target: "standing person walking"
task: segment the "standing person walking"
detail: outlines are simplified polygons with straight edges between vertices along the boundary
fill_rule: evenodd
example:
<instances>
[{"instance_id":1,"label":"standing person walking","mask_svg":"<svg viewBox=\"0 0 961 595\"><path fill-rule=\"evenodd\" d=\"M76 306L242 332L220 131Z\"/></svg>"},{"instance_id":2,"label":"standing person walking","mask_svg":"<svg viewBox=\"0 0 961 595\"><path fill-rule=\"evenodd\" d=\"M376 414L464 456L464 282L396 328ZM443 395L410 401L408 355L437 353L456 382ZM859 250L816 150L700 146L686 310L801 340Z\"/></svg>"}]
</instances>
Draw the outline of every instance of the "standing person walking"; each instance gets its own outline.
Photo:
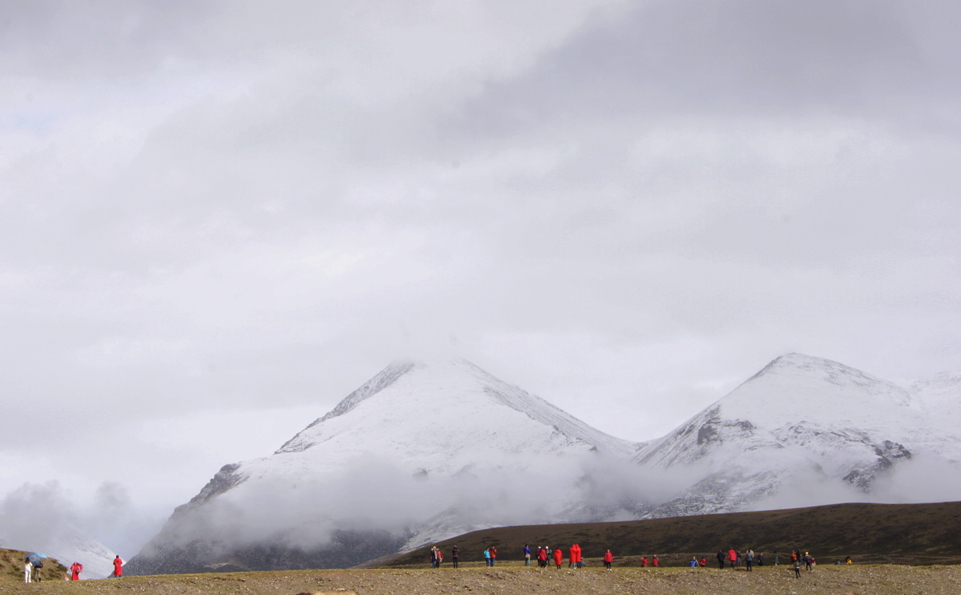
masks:
<instances>
[{"instance_id":1,"label":"standing person walking","mask_svg":"<svg viewBox=\"0 0 961 595\"><path fill-rule=\"evenodd\" d=\"M79 576L83 569L83 565L78 562L74 562L70 567L71 575L71 580L79 580Z\"/></svg>"},{"instance_id":2,"label":"standing person walking","mask_svg":"<svg viewBox=\"0 0 961 595\"><path fill-rule=\"evenodd\" d=\"M118 578L122 577L124 561L120 557L118 554L113 561L114 571L113 576Z\"/></svg>"},{"instance_id":3,"label":"standing person walking","mask_svg":"<svg viewBox=\"0 0 961 595\"><path fill-rule=\"evenodd\" d=\"M603 561L607 570L612 570L613 555L611 551L607 549L603 557Z\"/></svg>"},{"instance_id":4,"label":"standing person walking","mask_svg":"<svg viewBox=\"0 0 961 595\"><path fill-rule=\"evenodd\" d=\"M719 550L716 556L719 565L719 569L723 569L724 567L724 563L725 555L723 551L724 550Z\"/></svg>"},{"instance_id":5,"label":"standing person walking","mask_svg":"<svg viewBox=\"0 0 961 595\"><path fill-rule=\"evenodd\" d=\"M486 566L489 567L491 566L490 548L487 548L483 550L483 554Z\"/></svg>"},{"instance_id":6,"label":"standing person walking","mask_svg":"<svg viewBox=\"0 0 961 595\"><path fill-rule=\"evenodd\" d=\"M728 554L728 558L729 564L732 569L735 568L738 557L736 550L730 548Z\"/></svg>"},{"instance_id":7,"label":"standing person walking","mask_svg":"<svg viewBox=\"0 0 961 595\"><path fill-rule=\"evenodd\" d=\"M28 555L24 560L24 579L25 583L32 583L33 564Z\"/></svg>"},{"instance_id":8,"label":"standing person walking","mask_svg":"<svg viewBox=\"0 0 961 595\"><path fill-rule=\"evenodd\" d=\"M525 544L523 551L525 566L530 566L531 560L531 549L528 544Z\"/></svg>"},{"instance_id":9,"label":"standing person walking","mask_svg":"<svg viewBox=\"0 0 961 595\"><path fill-rule=\"evenodd\" d=\"M459 556L459 550L457 545L453 545L452 550L452 564L454 569L458 568Z\"/></svg>"},{"instance_id":10,"label":"standing person walking","mask_svg":"<svg viewBox=\"0 0 961 595\"><path fill-rule=\"evenodd\" d=\"M652 562L652 566L654 567L658 567L659 565L659 560L657 555L653 555Z\"/></svg>"},{"instance_id":11,"label":"standing person walking","mask_svg":"<svg viewBox=\"0 0 961 595\"><path fill-rule=\"evenodd\" d=\"M554 550L554 560L557 570L561 569L562 565L563 557L563 550L559 547Z\"/></svg>"},{"instance_id":12,"label":"standing person walking","mask_svg":"<svg viewBox=\"0 0 961 595\"><path fill-rule=\"evenodd\" d=\"M745 555L746 567L746 571L752 571L752 568L754 560L754 553L752 549L749 549Z\"/></svg>"}]
</instances>

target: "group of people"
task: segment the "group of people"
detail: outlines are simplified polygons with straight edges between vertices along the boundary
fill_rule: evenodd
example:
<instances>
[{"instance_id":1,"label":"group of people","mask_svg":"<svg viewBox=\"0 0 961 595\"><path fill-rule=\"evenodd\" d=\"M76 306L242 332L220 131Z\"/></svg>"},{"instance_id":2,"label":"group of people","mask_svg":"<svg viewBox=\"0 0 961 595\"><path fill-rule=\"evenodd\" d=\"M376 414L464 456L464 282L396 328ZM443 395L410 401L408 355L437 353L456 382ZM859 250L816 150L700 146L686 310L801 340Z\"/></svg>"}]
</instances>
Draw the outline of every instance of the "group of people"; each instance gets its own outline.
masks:
<instances>
[{"instance_id":1,"label":"group of people","mask_svg":"<svg viewBox=\"0 0 961 595\"><path fill-rule=\"evenodd\" d=\"M433 546L430 551L431 565L432 568L439 568L442 562L444 557L442 552L437 546Z\"/></svg>"},{"instance_id":2,"label":"group of people","mask_svg":"<svg viewBox=\"0 0 961 595\"><path fill-rule=\"evenodd\" d=\"M763 566L765 562L764 553L756 554L752 549L748 549L746 554L732 548L726 552L722 550L717 553L717 557L719 568L723 569L726 561L731 568L738 568L744 565L747 571L751 571L756 560L758 566ZM801 549L795 549L789 554L795 573L795 578L800 578L802 563L808 572L814 569L816 562L813 556L808 552L801 553ZM773 561L776 567L779 563L780 555L775 551ZM848 564L853 563L849 555L844 561ZM703 558L698 565L705 566ZM693 559L691 564L692 568L696 565ZM835 563L840 564L839 560Z\"/></svg>"},{"instance_id":3,"label":"group of people","mask_svg":"<svg viewBox=\"0 0 961 595\"><path fill-rule=\"evenodd\" d=\"M726 552L720 550L716 555L718 563L720 569L724 569L725 561L727 561L730 568L738 568L744 565L748 571L752 571L755 561L758 566L763 566L765 562L765 558L763 553L757 555L752 549L748 549L746 553L731 548ZM777 563L777 558L778 554L775 553L775 566Z\"/></svg>"},{"instance_id":4,"label":"group of people","mask_svg":"<svg viewBox=\"0 0 961 595\"><path fill-rule=\"evenodd\" d=\"M30 553L25 556L24 561L24 579L25 583L39 582L41 580L40 571L43 567L43 562L40 555L35 553Z\"/></svg>"},{"instance_id":5,"label":"group of people","mask_svg":"<svg viewBox=\"0 0 961 595\"><path fill-rule=\"evenodd\" d=\"M563 564L564 554L561 548L553 549L547 546L538 547L535 553L529 545L524 545L523 552L525 565L530 566L532 560L536 560L539 567L546 568L551 560L559 570ZM582 552L580 544L575 544L570 547L568 557L568 568L580 568L584 565ZM496 565L498 551L494 545L483 549L485 565L491 567ZM439 568L445 557L439 547L435 545L430 550L430 560L432 568ZM452 567L457 568L459 564L459 546L453 545L451 551ZM613 554L608 549L603 558L606 567L610 569L613 562ZM657 559L655 555L655 567L657 564Z\"/></svg>"},{"instance_id":6,"label":"group of people","mask_svg":"<svg viewBox=\"0 0 961 595\"><path fill-rule=\"evenodd\" d=\"M24 577L25 583L39 582L41 580L40 571L43 567L42 555L31 553L24 557ZM69 577L63 578L75 581L79 580L84 567L80 562L74 562L69 569L70 573ZM124 562L119 555L116 555L113 561L114 571L111 577L121 577L123 573L123 568Z\"/></svg>"},{"instance_id":7,"label":"group of people","mask_svg":"<svg viewBox=\"0 0 961 595\"><path fill-rule=\"evenodd\" d=\"M807 571L812 571L816 563L814 557L808 552L806 552L802 555L800 550L793 550L791 553L791 558L795 573L795 578L800 578L801 574L801 564L803 563ZM851 560L849 556L847 560Z\"/></svg>"},{"instance_id":8,"label":"group of people","mask_svg":"<svg viewBox=\"0 0 961 595\"><path fill-rule=\"evenodd\" d=\"M537 563L540 568L547 568L552 560L557 569L562 568L564 556L562 548L557 548L553 549L548 546L544 546L538 547L536 552L532 551L529 545L525 545L523 550L525 565L529 567L532 557L536 559ZM581 548L578 544L573 544L569 550L569 559L568 568L579 568L583 566L583 558Z\"/></svg>"}]
</instances>

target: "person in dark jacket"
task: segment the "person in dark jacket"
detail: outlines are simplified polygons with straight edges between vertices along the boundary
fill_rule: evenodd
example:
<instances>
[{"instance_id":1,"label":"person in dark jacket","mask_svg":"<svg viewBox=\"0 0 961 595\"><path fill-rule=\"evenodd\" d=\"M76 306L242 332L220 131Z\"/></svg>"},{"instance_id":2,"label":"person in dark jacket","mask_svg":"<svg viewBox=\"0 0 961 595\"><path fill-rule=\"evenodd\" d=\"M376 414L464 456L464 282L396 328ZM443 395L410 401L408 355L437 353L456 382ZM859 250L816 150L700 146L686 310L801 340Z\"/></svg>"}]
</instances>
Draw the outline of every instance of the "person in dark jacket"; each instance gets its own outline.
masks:
<instances>
[{"instance_id":1,"label":"person in dark jacket","mask_svg":"<svg viewBox=\"0 0 961 595\"><path fill-rule=\"evenodd\" d=\"M720 570L724 568L724 563L725 555L723 551L724 550L719 550L716 556L719 566Z\"/></svg>"}]
</instances>

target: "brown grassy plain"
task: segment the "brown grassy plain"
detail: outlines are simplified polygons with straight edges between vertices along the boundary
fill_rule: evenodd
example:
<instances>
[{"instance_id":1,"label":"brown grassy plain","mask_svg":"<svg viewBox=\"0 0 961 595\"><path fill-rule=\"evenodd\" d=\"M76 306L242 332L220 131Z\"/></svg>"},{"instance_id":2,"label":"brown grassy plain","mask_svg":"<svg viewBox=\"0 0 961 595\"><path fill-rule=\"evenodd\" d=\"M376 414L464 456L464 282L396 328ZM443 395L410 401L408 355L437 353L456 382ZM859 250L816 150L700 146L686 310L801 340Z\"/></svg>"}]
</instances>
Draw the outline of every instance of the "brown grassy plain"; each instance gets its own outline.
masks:
<instances>
[{"instance_id":1,"label":"brown grassy plain","mask_svg":"<svg viewBox=\"0 0 961 595\"><path fill-rule=\"evenodd\" d=\"M950 595L961 593L961 566L914 566L892 565L819 566L812 572L803 572L800 579L793 578L793 570L785 566L761 568L749 573L742 570L690 569L677 567L653 569L632 568L564 570L528 568L513 563L492 569L481 566L457 569L405 569L318 570L186 575L164 575L70 582L49 580L29 585L4 579L0 591L12 595L293 595L308 593L331 593L367 595L529 595L534 594L569 595Z\"/></svg>"}]
</instances>

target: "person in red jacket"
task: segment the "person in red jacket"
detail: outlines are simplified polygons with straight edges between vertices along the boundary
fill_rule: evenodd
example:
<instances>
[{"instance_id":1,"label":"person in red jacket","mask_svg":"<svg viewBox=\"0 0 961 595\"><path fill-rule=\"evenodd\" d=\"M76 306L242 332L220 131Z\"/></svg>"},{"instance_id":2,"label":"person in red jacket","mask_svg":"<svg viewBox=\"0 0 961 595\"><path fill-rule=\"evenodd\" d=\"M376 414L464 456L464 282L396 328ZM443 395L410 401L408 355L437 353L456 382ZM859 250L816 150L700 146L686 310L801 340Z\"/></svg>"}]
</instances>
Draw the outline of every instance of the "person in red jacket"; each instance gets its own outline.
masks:
<instances>
[{"instance_id":1,"label":"person in red jacket","mask_svg":"<svg viewBox=\"0 0 961 595\"><path fill-rule=\"evenodd\" d=\"M731 548L728 553L728 558L731 568L735 568L738 558L736 550Z\"/></svg>"},{"instance_id":2,"label":"person in red jacket","mask_svg":"<svg viewBox=\"0 0 961 595\"><path fill-rule=\"evenodd\" d=\"M74 562L70 567L71 573L71 580L80 580L79 576L83 569L83 565L78 562Z\"/></svg>"},{"instance_id":3,"label":"person in red jacket","mask_svg":"<svg viewBox=\"0 0 961 595\"><path fill-rule=\"evenodd\" d=\"M113 577L121 577L123 571L122 569L124 562L117 554L113 561L114 571Z\"/></svg>"},{"instance_id":4,"label":"person in red jacket","mask_svg":"<svg viewBox=\"0 0 961 595\"><path fill-rule=\"evenodd\" d=\"M573 544L570 549L569 558L570 558L569 567L579 568L581 563L581 547L577 544Z\"/></svg>"},{"instance_id":5,"label":"person in red jacket","mask_svg":"<svg viewBox=\"0 0 961 595\"><path fill-rule=\"evenodd\" d=\"M659 565L659 563L658 556L654 554L652 562L653 567L658 567Z\"/></svg>"},{"instance_id":6,"label":"person in red jacket","mask_svg":"<svg viewBox=\"0 0 961 595\"><path fill-rule=\"evenodd\" d=\"M603 559L605 566L607 570L611 570L612 568L613 556L612 552L608 549L605 553Z\"/></svg>"},{"instance_id":7,"label":"person in red jacket","mask_svg":"<svg viewBox=\"0 0 961 595\"><path fill-rule=\"evenodd\" d=\"M646 556L642 556L640 560L641 561L641 565L642 567L646 567L649 565L649 561L647 557Z\"/></svg>"},{"instance_id":8,"label":"person in red jacket","mask_svg":"<svg viewBox=\"0 0 961 595\"><path fill-rule=\"evenodd\" d=\"M538 564L539 568L546 568L548 561L548 556L546 548L542 547L539 547L537 552Z\"/></svg>"},{"instance_id":9,"label":"person in red jacket","mask_svg":"<svg viewBox=\"0 0 961 595\"><path fill-rule=\"evenodd\" d=\"M555 564L557 569L560 569L562 566L563 556L563 552L561 548L556 548L553 555Z\"/></svg>"}]
</instances>

